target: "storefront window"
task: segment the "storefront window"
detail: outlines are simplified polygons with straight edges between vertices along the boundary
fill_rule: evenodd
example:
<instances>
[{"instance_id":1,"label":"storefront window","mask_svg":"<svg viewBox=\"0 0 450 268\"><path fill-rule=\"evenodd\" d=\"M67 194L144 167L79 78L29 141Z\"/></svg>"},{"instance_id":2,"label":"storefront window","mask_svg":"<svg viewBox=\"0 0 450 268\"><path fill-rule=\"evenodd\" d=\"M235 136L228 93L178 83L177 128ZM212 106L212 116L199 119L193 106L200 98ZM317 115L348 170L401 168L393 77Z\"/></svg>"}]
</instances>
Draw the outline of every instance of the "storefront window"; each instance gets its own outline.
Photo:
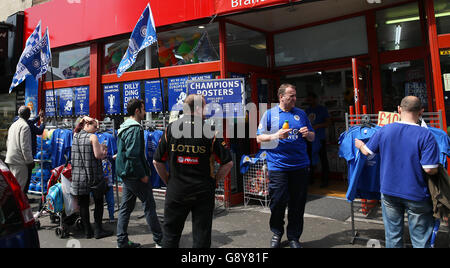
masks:
<instances>
[{"instance_id":1,"label":"storefront window","mask_svg":"<svg viewBox=\"0 0 450 268\"><path fill-rule=\"evenodd\" d=\"M412 3L410 4L404 5L397 7L381 10L376 13L377 34L379 51L389 51L421 46L422 42L421 28L420 21L418 3Z\"/></svg>"},{"instance_id":2,"label":"storefront window","mask_svg":"<svg viewBox=\"0 0 450 268\"><path fill-rule=\"evenodd\" d=\"M103 74L113 74L117 72L117 69L128 47L129 43L129 39L124 39L118 41L106 44L104 50L103 70ZM135 62L127 71L145 70L145 52L141 51L138 55Z\"/></svg>"},{"instance_id":3,"label":"storefront window","mask_svg":"<svg viewBox=\"0 0 450 268\"><path fill-rule=\"evenodd\" d=\"M299 30L278 34L274 36L275 50L275 62L276 66L283 66L332 59L351 56L362 55L368 53L368 46L365 16L358 17Z\"/></svg>"},{"instance_id":4,"label":"storefront window","mask_svg":"<svg viewBox=\"0 0 450 268\"><path fill-rule=\"evenodd\" d=\"M408 95L414 95L418 97L422 100L422 104L426 111L428 111L428 106L427 85L425 79L424 64L423 60L419 60L415 61L396 62L387 64L381 66L381 73L383 110L390 112L397 112L397 108L403 98Z\"/></svg>"},{"instance_id":5,"label":"storefront window","mask_svg":"<svg viewBox=\"0 0 450 268\"><path fill-rule=\"evenodd\" d=\"M69 79L73 78L86 77L90 75L90 49L91 48L87 47L80 48L62 51L52 51L53 80L60 80ZM46 81L51 81L52 77L51 72L48 72L46 76Z\"/></svg>"},{"instance_id":6,"label":"storefront window","mask_svg":"<svg viewBox=\"0 0 450 268\"><path fill-rule=\"evenodd\" d=\"M447 118L447 127L448 125L450 130L450 55L441 55L440 58L441 65L441 69L443 80L444 98L446 118ZM450 133L448 130L446 132Z\"/></svg>"},{"instance_id":7,"label":"storefront window","mask_svg":"<svg viewBox=\"0 0 450 268\"><path fill-rule=\"evenodd\" d=\"M450 2L447 0L435 0L434 3L436 20L437 28L437 33L440 34L446 34L450 33Z\"/></svg>"},{"instance_id":8,"label":"storefront window","mask_svg":"<svg viewBox=\"0 0 450 268\"><path fill-rule=\"evenodd\" d=\"M4 159L6 155L6 141L9 127L13 122L16 112L16 94L14 91L10 94L0 94L0 151L0 158Z\"/></svg>"},{"instance_id":9,"label":"storefront window","mask_svg":"<svg viewBox=\"0 0 450 268\"><path fill-rule=\"evenodd\" d=\"M204 25L180 29L158 33L159 51L159 61L161 67L199 63L219 60L219 34L218 23L214 23L212 24Z\"/></svg>"},{"instance_id":10,"label":"storefront window","mask_svg":"<svg viewBox=\"0 0 450 268\"><path fill-rule=\"evenodd\" d=\"M227 57L229 61L265 67L267 66L267 53L266 38L264 34L256 31L230 24L226 24L227 40Z\"/></svg>"}]
</instances>

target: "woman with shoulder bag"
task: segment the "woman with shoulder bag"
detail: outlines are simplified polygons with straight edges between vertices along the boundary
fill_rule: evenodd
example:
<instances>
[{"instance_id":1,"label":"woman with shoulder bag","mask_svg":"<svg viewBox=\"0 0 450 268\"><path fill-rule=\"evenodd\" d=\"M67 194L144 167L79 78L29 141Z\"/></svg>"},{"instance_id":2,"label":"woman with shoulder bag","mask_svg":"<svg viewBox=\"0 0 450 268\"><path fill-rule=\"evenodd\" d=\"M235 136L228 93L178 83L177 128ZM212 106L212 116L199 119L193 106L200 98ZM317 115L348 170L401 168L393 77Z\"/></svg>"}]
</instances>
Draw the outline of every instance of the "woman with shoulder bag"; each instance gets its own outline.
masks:
<instances>
[{"instance_id":1,"label":"woman with shoulder bag","mask_svg":"<svg viewBox=\"0 0 450 268\"><path fill-rule=\"evenodd\" d=\"M113 235L113 231L106 231L102 228L103 208L103 197L107 187L107 182L103 176L102 161L107 155L106 147L100 144L96 135L94 134L98 128L98 121L89 117L83 117L75 128L71 153L72 161L72 175L71 194L77 198L80 209L80 215L85 231L86 238L91 238L94 236L98 239ZM90 197L91 192L95 202L94 216L95 226L95 231L93 232L90 222L90 213L89 211Z\"/></svg>"}]
</instances>

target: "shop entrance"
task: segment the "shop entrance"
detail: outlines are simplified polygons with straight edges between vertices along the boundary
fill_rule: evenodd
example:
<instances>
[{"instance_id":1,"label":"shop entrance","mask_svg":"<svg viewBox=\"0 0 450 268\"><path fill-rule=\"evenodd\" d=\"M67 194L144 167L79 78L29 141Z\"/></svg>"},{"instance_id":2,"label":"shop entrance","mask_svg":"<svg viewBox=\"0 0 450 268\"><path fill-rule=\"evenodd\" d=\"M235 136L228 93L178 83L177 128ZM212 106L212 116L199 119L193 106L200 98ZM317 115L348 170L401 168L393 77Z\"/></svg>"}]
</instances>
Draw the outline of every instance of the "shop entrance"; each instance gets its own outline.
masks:
<instances>
[{"instance_id":1,"label":"shop entrance","mask_svg":"<svg viewBox=\"0 0 450 268\"><path fill-rule=\"evenodd\" d=\"M450 110L450 47L450 43L446 45L449 47L449 48L443 49L440 50L440 56L441 70L443 82L444 98L445 108L445 112L447 116L447 126L449 126L449 121L448 117Z\"/></svg>"},{"instance_id":2,"label":"shop entrance","mask_svg":"<svg viewBox=\"0 0 450 268\"><path fill-rule=\"evenodd\" d=\"M352 73L353 77L354 97L355 114L371 113L374 111L373 102L373 91L371 85L371 70L370 65L365 64L363 61L357 58L352 58Z\"/></svg>"}]
</instances>

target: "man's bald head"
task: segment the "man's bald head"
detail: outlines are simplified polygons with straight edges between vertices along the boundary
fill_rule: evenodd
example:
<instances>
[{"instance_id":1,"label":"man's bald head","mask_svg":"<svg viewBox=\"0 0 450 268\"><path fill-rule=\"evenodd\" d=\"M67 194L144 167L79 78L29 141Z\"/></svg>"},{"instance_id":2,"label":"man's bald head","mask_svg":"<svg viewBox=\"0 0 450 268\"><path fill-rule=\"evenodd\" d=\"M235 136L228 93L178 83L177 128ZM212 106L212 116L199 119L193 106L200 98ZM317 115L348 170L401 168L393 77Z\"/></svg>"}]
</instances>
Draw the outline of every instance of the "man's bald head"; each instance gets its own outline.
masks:
<instances>
[{"instance_id":1,"label":"man's bald head","mask_svg":"<svg viewBox=\"0 0 450 268\"><path fill-rule=\"evenodd\" d=\"M407 96L402 99L400 106L401 107L403 111L414 113L418 113L422 111L422 103L420 99L418 97L414 96Z\"/></svg>"},{"instance_id":2,"label":"man's bald head","mask_svg":"<svg viewBox=\"0 0 450 268\"><path fill-rule=\"evenodd\" d=\"M184 114L191 115L189 114L196 115L202 115L203 110L206 104L204 97L200 94L191 94L186 97L186 98L184 102L183 111Z\"/></svg>"},{"instance_id":3,"label":"man's bald head","mask_svg":"<svg viewBox=\"0 0 450 268\"><path fill-rule=\"evenodd\" d=\"M31 115L31 111L29 107L25 106L21 106L18 111L18 113L19 117L25 119L23 120L27 120L29 119Z\"/></svg>"}]
</instances>

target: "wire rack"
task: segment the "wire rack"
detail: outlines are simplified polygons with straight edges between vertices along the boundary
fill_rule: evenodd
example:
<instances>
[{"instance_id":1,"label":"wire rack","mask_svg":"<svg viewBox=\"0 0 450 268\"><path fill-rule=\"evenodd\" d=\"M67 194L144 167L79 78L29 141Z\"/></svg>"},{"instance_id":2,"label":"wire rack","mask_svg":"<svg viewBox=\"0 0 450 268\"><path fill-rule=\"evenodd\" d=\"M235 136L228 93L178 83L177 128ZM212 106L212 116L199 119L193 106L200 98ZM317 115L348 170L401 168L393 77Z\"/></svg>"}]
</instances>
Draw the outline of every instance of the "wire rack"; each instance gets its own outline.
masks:
<instances>
[{"instance_id":1,"label":"wire rack","mask_svg":"<svg viewBox=\"0 0 450 268\"><path fill-rule=\"evenodd\" d=\"M248 170L243 176L244 192L244 204L246 207L251 200L255 200L259 202L263 207L269 207L270 203L269 190L269 183L267 163L265 159L259 159L256 163L251 165Z\"/></svg>"}]
</instances>

